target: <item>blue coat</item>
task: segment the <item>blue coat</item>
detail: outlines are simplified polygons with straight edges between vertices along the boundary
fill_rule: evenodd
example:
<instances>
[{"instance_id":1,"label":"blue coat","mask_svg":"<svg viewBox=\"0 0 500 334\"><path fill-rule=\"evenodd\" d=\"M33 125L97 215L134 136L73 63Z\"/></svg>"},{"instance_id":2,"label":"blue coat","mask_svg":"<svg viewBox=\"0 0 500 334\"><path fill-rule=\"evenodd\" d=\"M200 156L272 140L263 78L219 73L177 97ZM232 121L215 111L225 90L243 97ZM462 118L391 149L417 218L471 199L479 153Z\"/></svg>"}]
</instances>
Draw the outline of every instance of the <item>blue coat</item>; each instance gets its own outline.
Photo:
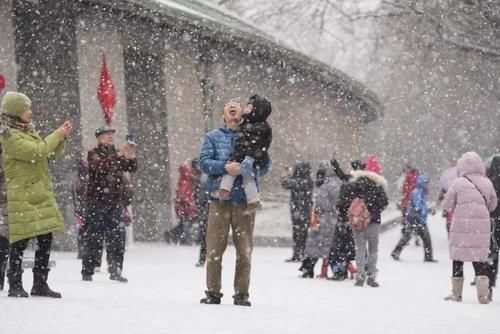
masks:
<instances>
[{"instance_id":1,"label":"blue coat","mask_svg":"<svg viewBox=\"0 0 500 334\"><path fill-rule=\"evenodd\" d=\"M206 184L206 191L210 194L219 189L222 176L226 173L225 166L234 148L235 135L234 131L226 127L223 127L210 131L206 136L204 140L199 158L199 163L202 170L208 177ZM254 168L254 158L247 156L241 164L241 175L237 177L233 185L230 200L223 202L227 204L237 204L246 203L246 198L242 183L242 176L254 177L257 183L257 177L264 176L269 170L271 165L271 161L265 166L261 168Z\"/></svg>"},{"instance_id":2,"label":"blue coat","mask_svg":"<svg viewBox=\"0 0 500 334\"><path fill-rule=\"evenodd\" d=\"M424 187L425 183L429 182L429 178L424 175L420 175L417 180L417 184L415 189L412 193L409 207L406 219L408 223L413 224L427 224L427 217L430 211L427 201L427 193Z\"/></svg>"}]
</instances>

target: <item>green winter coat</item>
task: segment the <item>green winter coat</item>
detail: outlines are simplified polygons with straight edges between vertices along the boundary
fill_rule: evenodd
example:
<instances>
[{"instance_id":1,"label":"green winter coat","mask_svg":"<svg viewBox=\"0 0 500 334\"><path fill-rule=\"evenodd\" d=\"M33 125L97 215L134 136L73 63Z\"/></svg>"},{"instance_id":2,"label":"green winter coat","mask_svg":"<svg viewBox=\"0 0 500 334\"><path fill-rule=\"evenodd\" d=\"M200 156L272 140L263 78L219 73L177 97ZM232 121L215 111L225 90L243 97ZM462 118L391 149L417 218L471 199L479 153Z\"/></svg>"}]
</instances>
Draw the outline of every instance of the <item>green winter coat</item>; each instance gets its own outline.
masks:
<instances>
[{"instance_id":1,"label":"green winter coat","mask_svg":"<svg viewBox=\"0 0 500 334\"><path fill-rule=\"evenodd\" d=\"M64 230L63 218L56 203L48 167L48 159L56 159L63 155L66 146L66 142L62 134L57 131L43 139L35 132L26 133L12 128L10 134L2 136L4 170L7 183L7 196L10 239L11 243L41 235Z\"/></svg>"}]
</instances>

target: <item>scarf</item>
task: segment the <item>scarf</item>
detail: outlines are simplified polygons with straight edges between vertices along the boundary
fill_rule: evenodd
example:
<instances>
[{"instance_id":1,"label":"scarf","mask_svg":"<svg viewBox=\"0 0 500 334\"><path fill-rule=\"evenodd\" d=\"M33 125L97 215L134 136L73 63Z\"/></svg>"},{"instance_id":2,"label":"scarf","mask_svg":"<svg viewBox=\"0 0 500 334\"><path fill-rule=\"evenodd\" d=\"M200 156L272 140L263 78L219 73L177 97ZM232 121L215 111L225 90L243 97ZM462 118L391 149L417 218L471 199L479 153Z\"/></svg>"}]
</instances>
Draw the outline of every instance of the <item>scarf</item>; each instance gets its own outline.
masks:
<instances>
[{"instance_id":1,"label":"scarf","mask_svg":"<svg viewBox=\"0 0 500 334\"><path fill-rule=\"evenodd\" d=\"M23 132L29 133L34 131L33 123L26 123L2 113L0 115L0 134L9 136L8 135L10 134L10 129L13 128Z\"/></svg>"}]
</instances>

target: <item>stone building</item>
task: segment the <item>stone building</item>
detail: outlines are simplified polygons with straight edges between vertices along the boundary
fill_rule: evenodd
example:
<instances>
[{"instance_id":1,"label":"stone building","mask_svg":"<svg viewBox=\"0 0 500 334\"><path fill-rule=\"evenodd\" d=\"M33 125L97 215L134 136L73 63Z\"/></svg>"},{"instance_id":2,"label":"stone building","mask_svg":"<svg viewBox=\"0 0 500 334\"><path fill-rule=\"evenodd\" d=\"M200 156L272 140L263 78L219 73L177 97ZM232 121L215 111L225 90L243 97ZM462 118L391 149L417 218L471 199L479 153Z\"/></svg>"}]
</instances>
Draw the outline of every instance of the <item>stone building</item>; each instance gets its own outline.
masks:
<instances>
[{"instance_id":1,"label":"stone building","mask_svg":"<svg viewBox=\"0 0 500 334\"><path fill-rule=\"evenodd\" d=\"M135 220L134 234L137 240L159 241L164 230L175 221L171 211L172 194L178 177L177 166L198 154L204 133L222 124L221 113L223 102L234 97L244 102L255 91L269 98L273 105L273 113L270 119L274 134L271 154L275 168L263 181L264 197L271 197L279 192L279 178L283 167L291 165L298 159L316 162L329 157L332 151L337 151L343 160L359 155L359 134L364 124L378 118L382 112L382 107L375 96L360 84L341 72L287 48L267 35L229 15L195 1L167 0L89 0L67 1L45 0L0 0L0 72L6 79L6 90L19 90L32 97L37 128L43 136L56 128L69 113L74 121L76 130L70 141L69 153L65 159L52 165L58 201L69 226L66 236L71 234L73 218L71 185L76 163L95 143L94 130L105 123L97 97L97 88L104 54L117 94L113 125L117 130L118 144L129 133L133 134L138 145L139 172L133 178L136 191L133 205ZM61 248L71 248L71 239L62 235L57 240Z\"/></svg>"}]
</instances>

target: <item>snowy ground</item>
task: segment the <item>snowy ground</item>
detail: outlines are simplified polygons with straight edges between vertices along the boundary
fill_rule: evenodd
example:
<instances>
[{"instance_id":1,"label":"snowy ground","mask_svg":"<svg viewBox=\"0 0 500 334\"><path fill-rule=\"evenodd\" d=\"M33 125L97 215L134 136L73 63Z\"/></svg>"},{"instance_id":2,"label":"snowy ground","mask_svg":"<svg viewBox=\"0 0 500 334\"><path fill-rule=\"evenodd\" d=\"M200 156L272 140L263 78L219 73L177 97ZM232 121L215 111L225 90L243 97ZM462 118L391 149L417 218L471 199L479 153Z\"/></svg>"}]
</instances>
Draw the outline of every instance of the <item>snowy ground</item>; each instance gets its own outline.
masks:
<instances>
[{"instance_id":1,"label":"snowy ground","mask_svg":"<svg viewBox=\"0 0 500 334\"><path fill-rule=\"evenodd\" d=\"M430 221L436 257L441 261L435 264L424 264L422 248L408 246L402 254L403 262L397 263L390 258L389 253L399 237L399 230L394 229L383 234L381 238L379 262L381 288L376 289L368 287L355 288L352 281L336 282L316 279L307 280L298 278L297 264L287 264L282 261L290 255L290 250L283 248L256 248L254 253L251 298L254 304L252 308L236 307L231 304L234 251L230 247L225 258L223 306L200 305L199 300L203 295L205 269L194 267L198 249L194 247L180 247L161 245L134 245L127 254L124 273L131 280L127 285L109 281L105 273L96 274L94 282L81 282L79 272L81 266L74 253L54 253L57 266L51 273L52 286L63 293L62 301L31 297L23 300L7 298L5 291L0 292L0 333L87 333L278 333L468 333L500 333L500 293L491 305L478 305L474 287L464 286L464 303L445 302L442 298L449 292L450 261L447 256L446 237L443 223L437 215ZM31 288L31 272L25 272L25 288ZM471 266L466 265L466 282L473 278Z\"/></svg>"}]
</instances>

